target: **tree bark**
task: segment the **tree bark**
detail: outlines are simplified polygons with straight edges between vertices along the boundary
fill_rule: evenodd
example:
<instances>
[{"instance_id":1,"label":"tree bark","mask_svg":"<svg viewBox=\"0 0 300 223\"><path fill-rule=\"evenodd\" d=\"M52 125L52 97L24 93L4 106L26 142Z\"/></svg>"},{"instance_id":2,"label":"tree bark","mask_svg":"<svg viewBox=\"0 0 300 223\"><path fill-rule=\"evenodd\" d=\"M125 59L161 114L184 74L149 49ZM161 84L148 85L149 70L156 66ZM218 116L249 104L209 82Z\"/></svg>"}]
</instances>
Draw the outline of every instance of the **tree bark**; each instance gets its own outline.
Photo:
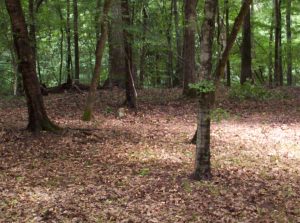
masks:
<instances>
[{"instance_id":1,"label":"tree bark","mask_svg":"<svg viewBox=\"0 0 300 223\"><path fill-rule=\"evenodd\" d=\"M167 79L168 77L167 84L170 89L172 87L173 79L173 56L172 37L172 22L173 12L172 5L171 3L171 8L170 19L168 22L167 30L166 33L168 49L167 69Z\"/></svg>"},{"instance_id":2,"label":"tree bark","mask_svg":"<svg viewBox=\"0 0 300 223\"><path fill-rule=\"evenodd\" d=\"M74 35L74 50L75 68L75 82L77 85L80 81L80 72L79 55L79 41L78 24L78 5L77 0L73 0L73 11Z\"/></svg>"},{"instance_id":3,"label":"tree bark","mask_svg":"<svg viewBox=\"0 0 300 223\"><path fill-rule=\"evenodd\" d=\"M121 0L114 0L112 8L112 19L110 23L109 30L109 35L108 39L109 45L109 83L110 87L116 86L121 88L125 88L126 84L126 73L127 73L126 69L125 52L124 39L123 26L122 15Z\"/></svg>"},{"instance_id":4,"label":"tree bark","mask_svg":"<svg viewBox=\"0 0 300 223\"><path fill-rule=\"evenodd\" d=\"M230 32L229 17L229 4L228 0L225 0L224 6L225 8L225 18L226 22L225 20L226 26L226 40L225 40L227 43ZM226 68L226 84L229 88L231 85L231 70L230 61L228 57Z\"/></svg>"},{"instance_id":5,"label":"tree bark","mask_svg":"<svg viewBox=\"0 0 300 223\"><path fill-rule=\"evenodd\" d=\"M187 96L195 96L195 91L190 88L188 84L194 83L196 82L195 67L195 44L196 20L196 14L197 0L186 0L185 3L185 19L184 36L184 40L183 61L184 59L183 68L183 94Z\"/></svg>"},{"instance_id":6,"label":"tree bark","mask_svg":"<svg viewBox=\"0 0 300 223\"><path fill-rule=\"evenodd\" d=\"M5 0L7 10L10 17L13 35L16 53L18 60L19 66L19 70L22 75L24 88L26 96L27 102L29 121L27 129L31 131L36 132L43 130L50 131L57 131L59 128L54 124L50 120L47 115L44 104L43 99L41 92L40 87L35 68L35 63L32 49L30 45L29 35L26 28L26 24L20 0Z\"/></svg>"},{"instance_id":7,"label":"tree bark","mask_svg":"<svg viewBox=\"0 0 300 223\"><path fill-rule=\"evenodd\" d=\"M96 51L95 56L96 61L95 62L94 71L92 79L88 96L86 103L84 112L83 117L82 116L83 121L90 121L92 117L93 108L95 101L96 94L100 79L100 74L102 63L103 53L105 48L105 44L107 40L108 30L108 14L111 7L112 1L113 0L105 0L103 10L101 22L101 33L100 37L97 41Z\"/></svg>"},{"instance_id":8,"label":"tree bark","mask_svg":"<svg viewBox=\"0 0 300 223\"><path fill-rule=\"evenodd\" d=\"M291 0L286 0L286 26L287 44L287 85L290 86L292 85L292 69L293 69L292 65L293 61L292 54L292 41L291 22Z\"/></svg>"},{"instance_id":9,"label":"tree bark","mask_svg":"<svg viewBox=\"0 0 300 223\"><path fill-rule=\"evenodd\" d=\"M273 85L273 66L274 68L273 59L273 50L272 45L273 47L274 31L274 10L272 10L272 18L270 27L269 38L269 47L268 70L268 77L269 87L271 88Z\"/></svg>"},{"instance_id":10,"label":"tree bark","mask_svg":"<svg viewBox=\"0 0 300 223\"><path fill-rule=\"evenodd\" d=\"M139 83L139 87L143 89L144 83L146 68L146 63L147 47L145 42L146 40L147 29L148 21L148 17L146 9L146 6L143 6L143 13L142 11L143 17L143 26L142 43L142 47L140 57L140 68Z\"/></svg>"},{"instance_id":11,"label":"tree bark","mask_svg":"<svg viewBox=\"0 0 300 223\"><path fill-rule=\"evenodd\" d=\"M248 80L251 80L252 78L252 61L251 50L252 46L251 39L251 15L250 8L249 8L243 22L243 37L241 51L241 66L240 83L243 84Z\"/></svg>"},{"instance_id":12,"label":"tree bark","mask_svg":"<svg viewBox=\"0 0 300 223\"><path fill-rule=\"evenodd\" d=\"M71 86L72 84L72 79L71 66L72 61L71 48L71 40L70 23L70 0L68 0L66 1L67 7L67 14L66 29L67 47L67 55L66 62L67 80L67 85Z\"/></svg>"},{"instance_id":13,"label":"tree bark","mask_svg":"<svg viewBox=\"0 0 300 223\"><path fill-rule=\"evenodd\" d=\"M134 72L133 67L134 69L133 61L132 40L132 35L130 34L126 28L124 30L124 37L125 55L126 75L126 99L125 104L129 107L135 109L137 109L137 94L134 81ZM132 25L131 24L131 21L129 8L129 4L128 0L122 0L122 5L121 3L122 9L122 15L123 23L128 26Z\"/></svg>"},{"instance_id":14,"label":"tree bark","mask_svg":"<svg viewBox=\"0 0 300 223\"><path fill-rule=\"evenodd\" d=\"M192 178L196 180L207 180L211 178L210 146L210 103L211 105L210 97L210 93L201 93L199 99L199 109L197 129L196 153L195 164L195 169ZM211 80L212 70L212 61L213 41L215 25L215 20L217 4L217 1L213 0L206 0L204 8L205 12L204 19L202 26L201 32L200 59L200 71L199 76L203 79Z\"/></svg>"},{"instance_id":15,"label":"tree bark","mask_svg":"<svg viewBox=\"0 0 300 223\"><path fill-rule=\"evenodd\" d=\"M282 66L281 47L281 0L274 0L275 2L275 8L274 6L275 14L275 69L274 78L275 86L281 86L282 84Z\"/></svg>"}]
</instances>

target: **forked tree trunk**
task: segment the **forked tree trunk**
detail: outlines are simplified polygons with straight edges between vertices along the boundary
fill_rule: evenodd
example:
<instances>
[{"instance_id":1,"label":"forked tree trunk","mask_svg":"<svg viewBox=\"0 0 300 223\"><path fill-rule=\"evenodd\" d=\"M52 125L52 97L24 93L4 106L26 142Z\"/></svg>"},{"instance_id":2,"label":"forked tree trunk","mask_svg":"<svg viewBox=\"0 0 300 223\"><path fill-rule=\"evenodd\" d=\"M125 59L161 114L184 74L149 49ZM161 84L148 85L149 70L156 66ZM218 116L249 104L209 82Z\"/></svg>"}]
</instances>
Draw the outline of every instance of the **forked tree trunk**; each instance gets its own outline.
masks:
<instances>
[{"instance_id":1,"label":"forked tree trunk","mask_svg":"<svg viewBox=\"0 0 300 223\"><path fill-rule=\"evenodd\" d=\"M211 177L210 148L210 108L213 107L215 99L214 98L216 93L213 92L209 93L201 93L199 99L200 104L199 109L197 132L196 152L195 165L195 170L193 174L192 173L192 178L196 180L207 179ZM200 65L206 67L210 68L210 70L202 70L201 76L211 78L211 63L212 45L209 40L211 34L214 30L214 19L216 8L216 2L213 0L205 0L205 17L201 32L202 32L202 37L201 56ZM227 44L219 61L216 68L215 73L215 86L217 92L220 80L220 78L223 76L229 55L241 26L244 18L253 0L245 0L242 6L238 15L235 20L231 33L228 39Z\"/></svg>"},{"instance_id":2,"label":"forked tree trunk","mask_svg":"<svg viewBox=\"0 0 300 223\"><path fill-rule=\"evenodd\" d=\"M184 39L183 62L183 94L187 96L195 96L195 91L190 88L189 89L189 84L194 83L196 82L195 65L195 44L196 20L196 14L197 0L186 0L185 3L185 16Z\"/></svg>"},{"instance_id":3,"label":"forked tree trunk","mask_svg":"<svg viewBox=\"0 0 300 223\"><path fill-rule=\"evenodd\" d=\"M103 53L105 48L105 44L107 40L108 30L108 14L113 0L105 0L104 4L102 17L101 22L101 32L100 37L97 41L96 51L95 55L96 59L95 63L93 76L92 79L88 96L86 103L84 112L83 117L82 116L83 121L90 121L92 117L93 108L95 101L96 94L100 79L100 74L102 63Z\"/></svg>"},{"instance_id":4,"label":"forked tree trunk","mask_svg":"<svg viewBox=\"0 0 300 223\"><path fill-rule=\"evenodd\" d=\"M125 54L126 74L126 99L125 104L129 107L135 109L137 109L137 94L134 81L133 59L132 42L133 39L131 34L126 30L128 29L124 29L124 36ZM122 0L122 5L121 3L122 9L122 18L125 25L130 26L131 22L130 19L129 4L128 0Z\"/></svg>"},{"instance_id":5,"label":"forked tree trunk","mask_svg":"<svg viewBox=\"0 0 300 223\"><path fill-rule=\"evenodd\" d=\"M20 0L5 0L7 10L10 17L13 35L16 53L19 65L19 70L22 75L25 93L26 95L28 110L29 119L28 130L35 132L43 130L50 131L57 131L59 128L54 124L50 121L46 113L38 79L35 68L32 49L30 45L29 35L26 28L26 24Z\"/></svg>"}]
</instances>

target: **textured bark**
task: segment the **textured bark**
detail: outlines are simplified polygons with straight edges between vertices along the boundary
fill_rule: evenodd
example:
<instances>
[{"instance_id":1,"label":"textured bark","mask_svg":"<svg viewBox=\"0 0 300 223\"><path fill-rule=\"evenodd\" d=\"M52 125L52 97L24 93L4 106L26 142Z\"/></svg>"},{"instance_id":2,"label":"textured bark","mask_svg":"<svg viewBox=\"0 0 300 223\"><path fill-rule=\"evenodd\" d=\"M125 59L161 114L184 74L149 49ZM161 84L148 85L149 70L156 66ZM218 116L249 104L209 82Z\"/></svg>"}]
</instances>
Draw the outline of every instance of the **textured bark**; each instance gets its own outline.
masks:
<instances>
[{"instance_id":1,"label":"textured bark","mask_svg":"<svg viewBox=\"0 0 300 223\"><path fill-rule=\"evenodd\" d=\"M29 0L29 4L28 2L29 8L29 37L32 50L33 56L33 61L35 61L34 65L34 69L36 69L36 29L35 8L35 1L33 0Z\"/></svg>"},{"instance_id":2,"label":"textured bark","mask_svg":"<svg viewBox=\"0 0 300 223\"><path fill-rule=\"evenodd\" d=\"M184 51L183 58L184 61L183 66L183 94L187 96L195 96L195 91L189 88L189 84L194 83L196 82L195 65L195 44L196 20L196 14L197 0L186 0L185 3L185 16L184 39L184 48L183 53Z\"/></svg>"},{"instance_id":3,"label":"textured bark","mask_svg":"<svg viewBox=\"0 0 300 223\"><path fill-rule=\"evenodd\" d=\"M137 94L134 81L134 71L133 58L132 43L133 39L131 34L126 30L128 29L124 29L124 38L125 54L126 74L126 99L125 104L129 107L135 109L137 109ZM128 26L132 25L131 24L131 20L129 8L129 4L128 0L122 0L122 5L121 3L122 9L122 19L124 24Z\"/></svg>"},{"instance_id":4,"label":"textured bark","mask_svg":"<svg viewBox=\"0 0 300 223\"><path fill-rule=\"evenodd\" d=\"M112 0L105 0L104 4L102 17L101 22L101 33L100 37L97 41L95 57L96 58L93 75L85 108L84 113L82 119L85 121L90 121L92 117L93 108L95 100L98 84L99 86L100 76L100 70L101 72L103 53L105 48L105 44L107 40L108 30L108 14L111 7Z\"/></svg>"},{"instance_id":5,"label":"textured bark","mask_svg":"<svg viewBox=\"0 0 300 223\"><path fill-rule=\"evenodd\" d=\"M291 0L286 0L286 26L287 44L287 85L290 86L292 85L292 65L293 61L292 54L292 40L291 23Z\"/></svg>"},{"instance_id":6,"label":"textured bark","mask_svg":"<svg viewBox=\"0 0 300 223\"><path fill-rule=\"evenodd\" d=\"M225 0L224 6L225 8L225 15L226 31L226 42L228 41L228 37L230 33L229 16L229 1L227 0ZM226 84L227 86L231 86L231 72L230 61L228 57L226 68L225 67L226 73Z\"/></svg>"},{"instance_id":7,"label":"textured bark","mask_svg":"<svg viewBox=\"0 0 300 223\"><path fill-rule=\"evenodd\" d=\"M168 22L168 26L166 32L167 41L168 49L167 69L167 79L168 77L167 84L170 89L172 87L173 79L173 56L172 35L173 34L172 27L172 18L173 14L172 5L171 3L171 8L170 19Z\"/></svg>"},{"instance_id":8,"label":"textured bark","mask_svg":"<svg viewBox=\"0 0 300 223\"><path fill-rule=\"evenodd\" d=\"M210 117L211 93L201 93L199 99L199 109L197 129L196 155L195 162L195 169L192 178L196 180L206 180L211 178L210 148ZM211 79L212 71L212 62L213 40L215 25L215 18L217 5L217 1L213 0L205 0L205 9L204 20L202 25L201 34L201 43L200 47L201 51L200 58L200 72L199 76L206 79Z\"/></svg>"},{"instance_id":9,"label":"textured bark","mask_svg":"<svg viewBox=\"0 0 300 223\"><path fill-rule=\"evenodd\" d=\"M182 66L182 47L180 31L179 26L179 21L178 4L178 0L172 0L173 10L174 20L174 24L176 36L176 49L177 53L176 62L176 74L174 78L173 85L176 86L181 86L182 84L183 75Z\"/></svg>"},{"instance_id":10,"label":"textured bark","mask_svg":"<svg viewBox=\"0 0 300 223\"><path fill-rule=\"evenodd\" d=\"M74 50L75 74L75 82L77 85L80 81L80 72L79 55L79 42L78 25L78 7L77 0L73 0L73 14L74 32Z\"/></svg>"},{"instance_id":11,"label":"textured bark","mask_svg":"<svg viewBox=\"0 0 300 223\"><path fill-rule=\"evenodd\" d=\"M275 14L275 69L274 78L275 86L281 86L282 84L283 77L282 70L282 59L281 52L282 54L281 45L281 0L274 0L275 2L275 8L274 6Z\"/></svg>"},{"instance_id":12,"label":"textured bark","mask_svg":"<svg viewBox=\"0 0 300 223\"><path fill-rule=\"evenodd\" d=\"M71 64L72 63L71 48L71 40L70 23L70 0L68 0L66 1L67 7L67 14L66 29L67 47L67 57L66 62L67 80L67 84L71 86L72 84Z\"/></svg>"},{"instance_id":13,"label":"textured bark","mask_svg":"<svg viewBox=\"0 0 300 223\"><path fill-rule=\"evenodd\" d=\"M126 82L126 64L124 59L125 57L124 35L123 30L122 11L121 4L121 0L114 0L112 8L112 19L109 28L109 35L108 39L109 45L109 83L110 87L116 86L118 87L125 88Z\"/></svg>"},{"instance_id":14,"label":"textured bark","mask_svg":"<svg viewBox=\"0 0 300 223\"><path fill-rule=\"evenodd\" d=\"M143 26L142 43L143 41L142 46L140 57L140 68L139 83L139 87L142 88L143 88L144 84L145 74L146 67L146 63L147 47L145 42L146 40L147 29L148 21L148 17L145 5L143 8Z\"/></svg>"},{"instance_id":15,"label":"textured bark","mask_svg":"<svg viewBox=\"0 0 300 223\"><path fill-rule=\"evenodd\" d=\"M210 166L210 119L209 112L211 107L213 107L215 99L215 92L205 93L200 94L199 103L200 101L199 110L197 132L196 153L195 166L195 170L192 176L193 179L199 180L204 179L208 179L211 177ZM214 31L214 19L216 7L216 2L213 0L206 0L205 5L205 17L201 33L202 35L201 54L203 51L204 55L201 55L200 65L210 68L210 70L201 70L200 76L210 78L211 70L211 65L212 44L209 40L211 33L209 33ZM235 20L231 33L228 39L227 44L223 53L217 65L215 72L215 86L217 91L220 80L224 72L229 55L231 49L235 41L243 20L248 10L252 0L245 0L242 6L238 15ZM207 22L212 20L213 22ZM202 33L207 31L208 33Z\"/></svg>"},{"instance_id":16,"label":"textured bark","mask_svg":"<svg viewBox=\"0 0 300 223\"><path fill-rule=\"evenodd\" d=\"M58 81L60 86L62 83L62 78L63 64L63 60L64 54L63 56L64 48L64 28L62 24L63 24L63 19L64 21L62 11L59 5L58 5L56 9L60 19L61 24L60 31L60 57L59 74L59 79Z\"/></svg>"},{"instance_id":17,"label":"textured bark","mask_svg":"<svg viewBox=\"0 0 300 223\"><path fill-rule=\"evenodd\" d=\"M249 8L243 22L243 37L241 51L241 66L240 83L243 84L248 80L251 80L252 78L252 61L251 50L252 46L251 39L251 15L250 8Z\"/></svg>"},{"instance_id":18,"label":"textured bark","mask_svg":"<svg viewBox=\"0 0 300 223\"><path fill-rule=\"evenodd\" d=\"M12 28L14 43L17 57L19 65L19 70L22 75L24 88L26 96L28 110L29 122L28 126L28 130L35 132L43 130L52 131L57 131L59 128L50 121L46 113L38 79L35 68L35 62L33 59L33 52L30 43L29 36L28 32L26 28L26 24L20 0L6 0L5 2L8 13L10 17Z\"/></svg>"}]
</instances>

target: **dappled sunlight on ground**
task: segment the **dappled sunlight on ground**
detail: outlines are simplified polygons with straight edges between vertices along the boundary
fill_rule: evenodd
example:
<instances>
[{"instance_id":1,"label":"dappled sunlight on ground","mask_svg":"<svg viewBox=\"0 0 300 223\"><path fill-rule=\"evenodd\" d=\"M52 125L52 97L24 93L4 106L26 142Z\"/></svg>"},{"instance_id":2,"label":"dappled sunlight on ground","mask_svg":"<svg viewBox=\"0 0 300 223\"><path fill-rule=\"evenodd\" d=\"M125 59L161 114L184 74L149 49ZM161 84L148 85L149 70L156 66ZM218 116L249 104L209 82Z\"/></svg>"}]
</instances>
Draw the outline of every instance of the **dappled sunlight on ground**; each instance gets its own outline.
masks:
<instances>
[{"instance_id":1,"label":"dappled sunlight on ground","mask_svg":"<svg viewBox=\"0 0 300 223\"><path fill-rule=\"evenodd\" d=\"M290 99L265 103L261 102L235 102L222 99L222 109L228 111L228 117L212 123L212 155L213 179L209 182L197 182L189 180L189 174L193 171L195 146L188 143L196 128L196 101L183 99L179 90L152 90L141 93L140 111L136 114L125 109L126 117L118 118L117 111L123 100L123 91L101 91L96 105L94 121L88 123L80 121L81 114L86 95L63 94L46 96L46 103L50 116L65 130L60 134L42 133L36 136L23 130L26 126L26 109L24 101L0 102L0 222L165 222L300 222L300 127L299 100ZM161 95L166 95L166 100Z\"/></svg>"}]
</instances>

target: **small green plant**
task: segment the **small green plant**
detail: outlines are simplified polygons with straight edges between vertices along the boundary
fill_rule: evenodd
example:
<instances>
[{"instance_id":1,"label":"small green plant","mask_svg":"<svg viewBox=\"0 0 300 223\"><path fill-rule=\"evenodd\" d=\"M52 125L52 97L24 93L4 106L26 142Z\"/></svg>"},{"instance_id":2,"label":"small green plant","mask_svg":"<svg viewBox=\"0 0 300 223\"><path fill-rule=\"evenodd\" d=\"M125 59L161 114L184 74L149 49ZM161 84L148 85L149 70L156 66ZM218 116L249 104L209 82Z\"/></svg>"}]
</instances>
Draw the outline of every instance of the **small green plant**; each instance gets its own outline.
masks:
<instances>
[{"instance_id":1,"label":"small green plant","mask_svg":"<svg viewBox=\"0 0 300 223\"><path fill-rule=\"evenodd\" d=\"M112 114L113 113L113 109L111 107L107 106L105 109L104 113L107 114Z\"/></svg>"},{"instance_id":2,"label":"small green plant","mask_svg":"<svg viewBox=\"0 0 300 223\"><path fill-rule=\"evenodd\" d=\"M215 90L215 86L213 82L214 81L207 80L203 80L197 83L191 84L189 84L189 86L192 90L193 89L197 91L197 93L205 93L214 92Z\"/></svg>"},{"instance_id":3,"label":"small green plant","mask_svg":"<svg viewBox=\"0 0 300 223\"><path fill-rule=\"evenodd\" d=\"M225 110L221 108L218 108L214 109L211 113L211 119L216 122L219 122L225 119L228 119L230 116L229 112L228 112Z\"/></svg>"},{"instance_id":4,"label":"small green plant","mask_svg":"<svg viewBox=\"0 0 300 223\"><path fill-rule=\"evenodd\" d=\"M139 175L142 176L146 176L150 174L150 169L148 168L144 168L140 170Z\"/></svg>"}]
</instances>

